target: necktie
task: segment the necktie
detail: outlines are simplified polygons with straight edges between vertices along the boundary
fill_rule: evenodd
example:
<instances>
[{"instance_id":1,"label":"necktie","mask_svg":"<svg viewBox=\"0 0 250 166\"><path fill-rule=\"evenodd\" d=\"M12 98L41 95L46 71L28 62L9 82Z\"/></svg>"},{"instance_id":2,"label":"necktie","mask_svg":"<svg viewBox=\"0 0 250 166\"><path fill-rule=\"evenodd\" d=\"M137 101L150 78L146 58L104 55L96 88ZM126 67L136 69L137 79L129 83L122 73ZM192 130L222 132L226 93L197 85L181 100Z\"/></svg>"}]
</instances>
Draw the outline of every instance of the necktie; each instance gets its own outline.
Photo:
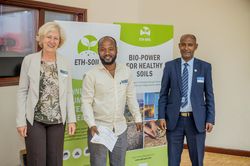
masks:
<instances>
[{"instance_id":1,"label":"necktie","mask_svg":"<svg viewBox=\"0 0 250 166\"><path fill-rule=\"evenodd\" d=\"M187 67L188 65L189 64L185 63L184 66L182 78L182 99L181 106L182 108L186 106L188 103L188 71Z\"/></svg>"}]
</instances>

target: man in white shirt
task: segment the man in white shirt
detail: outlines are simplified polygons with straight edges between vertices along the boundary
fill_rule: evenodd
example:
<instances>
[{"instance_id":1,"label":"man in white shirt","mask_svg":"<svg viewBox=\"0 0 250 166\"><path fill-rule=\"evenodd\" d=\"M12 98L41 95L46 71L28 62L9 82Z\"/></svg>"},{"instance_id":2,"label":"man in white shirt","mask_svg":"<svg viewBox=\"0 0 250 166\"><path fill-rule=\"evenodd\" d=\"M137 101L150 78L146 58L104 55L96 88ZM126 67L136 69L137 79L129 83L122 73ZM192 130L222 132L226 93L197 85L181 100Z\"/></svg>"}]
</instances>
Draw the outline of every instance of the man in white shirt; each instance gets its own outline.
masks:
<instances>
[{"instance_id":1,"label":"man in white shirt","mask_svg":"<svg viewBox=\"0 0 250 166\"><path fill-rule=\"evenodd\" d=\"M91 166L106 166L106 158L108 150L104 145L90 142L95 133L98 134L97 126L103 126L108 128L114 132L118 139L112 152L109 152L109 160L111 166L125 166L125 158L127 147L127 127L126 120L124 116L125 105L128 103L129 109L135 120L136 126L138 131L142 131L142 120L137 101L135 88L129 68L124 65L118 64L115 62L117 55L117 45L115 39L109 36L105 36L98 41L98 53L102 63L96 66L91 70L86 73L83 79L82 94L82 108L84 119L89 126L88 137L88 145L90 152L90 160Z\"/></svg>"}]
</instances>

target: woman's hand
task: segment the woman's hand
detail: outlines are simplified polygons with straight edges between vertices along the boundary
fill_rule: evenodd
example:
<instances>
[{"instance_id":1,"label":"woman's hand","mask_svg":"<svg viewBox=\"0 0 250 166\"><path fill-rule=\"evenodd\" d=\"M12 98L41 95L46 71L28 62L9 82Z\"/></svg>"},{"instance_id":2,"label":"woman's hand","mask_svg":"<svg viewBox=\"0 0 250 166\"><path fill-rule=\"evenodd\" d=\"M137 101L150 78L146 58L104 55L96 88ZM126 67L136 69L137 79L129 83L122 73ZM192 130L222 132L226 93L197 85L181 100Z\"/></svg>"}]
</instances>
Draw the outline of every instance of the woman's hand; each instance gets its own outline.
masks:
<instances>
[{"instance_id":1,"label":"woman's hand","mask_svg":"<svg viewBox=\"0 0 250 166\"><path fill-rule=\"evenodd\" d=\"M76 128L76 124L74 123L68 123L68 134L70 135L74 135Z\"/></svg>"},{"instance_id":2,"label":"woman's hand","mask_svg":"<svg viewBox=\"0 0 250 166\"><path fill-rule=\"evenodd\" d=\"M27 126L23 126L21 127L17 127L17 130L20 136L23 137L27 137Z\"/></svg>"}]
</instances>

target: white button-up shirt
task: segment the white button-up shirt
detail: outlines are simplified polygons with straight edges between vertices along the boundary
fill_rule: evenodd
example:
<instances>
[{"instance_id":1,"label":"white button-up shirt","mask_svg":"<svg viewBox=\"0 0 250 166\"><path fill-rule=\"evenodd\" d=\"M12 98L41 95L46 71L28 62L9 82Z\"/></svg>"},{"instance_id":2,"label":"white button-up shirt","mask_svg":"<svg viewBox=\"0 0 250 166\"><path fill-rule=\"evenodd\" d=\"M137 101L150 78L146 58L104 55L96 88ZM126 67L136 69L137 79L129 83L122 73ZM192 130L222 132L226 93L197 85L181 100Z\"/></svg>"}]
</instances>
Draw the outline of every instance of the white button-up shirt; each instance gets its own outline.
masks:
<instances>
[{"instance_id":1,"label":"white button-up shirt","mask_svg":"<svg viewBox=\"0 0 250 166\"><path fill-rule=\"evenodd\" d=\"M107 127L112 130L114 130L116 135L122 134L127 128L126 120L124 116L126 101L130 111L136 122L141 122L142 120L138 104L136 97L136 93L131 73L129 68L124 65L116 64L115 74L114 77L110 74L108 70L100 63L91 70L86 73L83 79L82 92L82 108L84 120L85 120L89 127L96 126L103 126Z\"/></svg>"}]
</instances>

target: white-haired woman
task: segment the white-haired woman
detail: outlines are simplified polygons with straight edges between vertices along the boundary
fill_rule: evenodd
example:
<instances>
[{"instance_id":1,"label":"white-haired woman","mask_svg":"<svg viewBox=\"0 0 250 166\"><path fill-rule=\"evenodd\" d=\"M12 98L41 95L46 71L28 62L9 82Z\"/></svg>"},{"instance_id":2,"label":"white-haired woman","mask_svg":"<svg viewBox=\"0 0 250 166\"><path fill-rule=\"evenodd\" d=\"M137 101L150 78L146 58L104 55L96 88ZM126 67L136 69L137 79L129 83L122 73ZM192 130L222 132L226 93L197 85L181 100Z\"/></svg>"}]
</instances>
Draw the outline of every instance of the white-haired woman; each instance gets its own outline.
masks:
<instances>
[{"instance_id":1,"label":"white-haired woman","mask_svg":"<svg viewBox=\"0 0 250 166\"><path fill-rule=\"evenodd\" d=\"M23 137L25 137L25 141L27 153L27 162L28 166L62 166L63 156L63 149L65 122L67 122L68 130L68 135L73 135L77 126L75 126L76 120L73 99L71 76L68 65L64 59L57 53L57 49L64 43L65 37L63 31L57 23L53 22L49 22L40 27L38 33L37 40L42 50L39 52L25 56L25 57L22 63L19 85L17 96L17 116L16 120L18 133Z\"/></svg>"}]
</instances>

